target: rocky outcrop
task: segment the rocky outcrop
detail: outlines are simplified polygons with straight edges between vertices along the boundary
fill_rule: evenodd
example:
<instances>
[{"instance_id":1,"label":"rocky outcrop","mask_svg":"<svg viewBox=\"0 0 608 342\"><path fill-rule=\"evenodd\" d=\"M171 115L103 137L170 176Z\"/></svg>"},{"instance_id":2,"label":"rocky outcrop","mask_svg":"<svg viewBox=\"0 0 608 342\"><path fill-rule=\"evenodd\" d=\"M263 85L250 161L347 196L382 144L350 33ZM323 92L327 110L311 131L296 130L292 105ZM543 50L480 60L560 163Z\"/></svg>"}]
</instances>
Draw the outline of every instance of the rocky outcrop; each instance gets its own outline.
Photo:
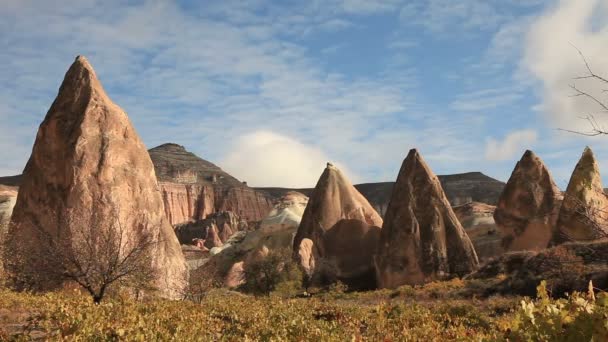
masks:
<instances>
[{"instance_id":1,"label":"rocky outcrop","mask_svg":"<svg viewBox=\"0 0 608 342\"><path fill-rule=\"evenodd\" d=\"M306 268L314 264L314 269L311 270L313 282L325 283L340 280L352 287L374 287L373 256L382 224L382 219L369 203L336 167L328 163L311 196L305 210L294 241L294 257L300 258L303 248L300 244L307 239L312 243L312 250L307 255L307 259L314 255L317 259L311 263L311 259L299 261Z\"/></svg>"},{"instance_id":2,"label":"rocky outcrop","mask_svg":"<svg viewBox=\"0 0 608 342\"><path fill-rule=\"evenodd\" d=\"M472 202L479 202L496 205L499 197L505 185L505 183L487 176L479 172L470 172L461 174L443 175L437 176L448 199L452 206L456 206ZM384 217L387 209L394 185L394 182L381 182L377 183L355 184L355 188L366 198L376 211ZM272 198L279 198L289 191L298 191L310 197L313 189L259 188L255 189L265 192Z\"/></svg>"},{"instance_id":3,"label":"rocky outcrop","mask_svg":"<svg viewBox=\"0 0 608 342\"><path fill-rule=\"evenodd\" d=\"M557 244L569 241L590 241L602 238L608 237L608 198L604 193L598 165L591 149L586 147L571 176L559 213L555 235L552 242Z\"/></svg>"},{"instance_id":4,"label":"rocky outcrop","mask_svg":"<svg viewBox=\"0 0 608 342\"><path fill-rule=\"evenodd\" d=\"M48 246L51 253L84 253L81 247L87 245L88 239L99 233L116 231L106 236L121 236L122 247L142 241L142 236L147 236L154 242L150 264L156 271L156 286L164 296L172 298L179 296L186 282L186 264L179 244L171 227L164 214L163 204L153 166L145 147L124 111L110 100L98 80L92 67L84 57L79 56L67 72L58 94L39 129L31 156L25 168L13 214L8 236L12 260L16 260L19 266L11 269L12 275L22 280L24 274L30 287L42 290L50 289L62 284L45 278L39 268L52 265L39 256L41 246ZM69 250L51 250L57 245ZM48 238L53 238L54 244L49 242ZM92 255L82 255L88 259Z\"/></svg>"},{"instance_id":5,"label":"rocky outcrop","mask_svg":"<svg viewBox=\"0 0 608 342\"><path fill-rule=\"evenodd\" d=\"M264 218L272 208L272 201L263 193L256 191L227 173L214 164L207 161L186 150L183 146L167 143L149 150L161 187L166 213L173 225L202 220L214 212L231 211L248 221L258 221Z\"/></svg>"},{"instance_id":6,"label":"rocky outcrop","mask_svg":"<svg viewBox=\"0 0 608 342\"><path fill-rule=\"evenodd\" d=\"M424 161L416 149L412 149L404 161L398 175L385 218L375 262L377 272L378 286L382 288L393 288L406 284L412 285L453 276L462 276L474 270L478 265L478 259L472 243L454 213L445 195L438 179Z\"/></svg>"},{"instance_id":7,"label":"rocky outcrop","mask_svg":"<svg viewBox=\"0 0 608 342\"><path fill-rule=\"evenodd\" d=\"M541 250L547 248L554 233L560 205L562 198L561 192L554 182L549 171L541 159L528 149L515 167L500 197L494 216L495 221L503 236L503 246L506 251L531 250Z\"/></svg>"},{"instance_id":8,"label":"rocky outcrop","mask_svg":"<svg viewBox=\"0 0 608 342\"><path fill-rule=\"evenodd\" d=\"M181 244L193 244L195 240L204 239L204 246L210 249L214 247L220 247L234 234L239 231L247 230L248 226L247 222L232 212L225 211L211 214L206 219L199 221L175 226L175 232Z\"/></svg>"},{"instance_id":9,"label":"rocky outcrop","mask_svg":"<svg viewBox=\"0 0 608 342\"><path fill-rule=\"evenodd\" d=\"M476 253L480 261L485 261L489 259L500 255L504 252L502 246L502 234L497 228L493 217L496 207L488 204L477 202L470 202L466 204L454 207L453 210L462 226L467 233L475 248Z\"/></svg>"}]
</instances>

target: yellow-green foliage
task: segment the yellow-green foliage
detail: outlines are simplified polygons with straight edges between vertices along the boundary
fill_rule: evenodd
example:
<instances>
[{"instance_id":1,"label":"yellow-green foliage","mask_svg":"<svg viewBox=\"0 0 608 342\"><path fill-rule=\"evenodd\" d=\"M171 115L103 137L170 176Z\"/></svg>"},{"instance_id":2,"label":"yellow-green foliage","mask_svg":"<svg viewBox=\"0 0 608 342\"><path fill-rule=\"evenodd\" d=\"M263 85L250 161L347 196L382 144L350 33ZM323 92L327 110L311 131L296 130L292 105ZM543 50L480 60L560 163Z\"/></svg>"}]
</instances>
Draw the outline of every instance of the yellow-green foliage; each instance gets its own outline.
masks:
<instances>
[{"instance_id":1,"label":"yellow-green foliage","mask_svg":"<svg viewBox=\"0 0 608 342\"><path fill-rule=\"evenodd\" d=\"M310 298L296 298L286 299L279 295L256 297L224 290L212 290L205 295L200 303L171 301L152 299L140 302L123 298L110 298L98 305L92 303L89 297L76 293L69 292L34 295L0 290L0 339L28 339L28 334L52 340L103 341L107 340L240 341L289 341L293 340L316 341L414 341L418 340L433 341L538 341L587 341L593 336L595 341L606 341L608 297L600 293L595 300L588 295L575 294L567 299L553 300L548 297L543 286L539 287L539 298L535 300L516 298L464 299L445 298L433 299L438 290L451 289L455 291L463 287L459 280L445 283L434 283L424 287L404 288L399 291L408 295L394 295L395 291L384 290L364 293L341 293L335 298L331 295L317 295Z\"/></svg>"},{"instance_id":2,"label":"yellow-green foliage","mask_svg":"<svg viewBox=\"0 0 608 342\"><path fill-rule=\"evenodd\" d=\"M513 322L514 330L512 334L514 340L535 341L608 341L608 296L605 292L599 293L596 297L591 286L588 294L574 293L565 299L552 300L548 295L545 280L537 288L538 297L537 301L521 300L521 307Z\"/></svg>"}]
</instances>

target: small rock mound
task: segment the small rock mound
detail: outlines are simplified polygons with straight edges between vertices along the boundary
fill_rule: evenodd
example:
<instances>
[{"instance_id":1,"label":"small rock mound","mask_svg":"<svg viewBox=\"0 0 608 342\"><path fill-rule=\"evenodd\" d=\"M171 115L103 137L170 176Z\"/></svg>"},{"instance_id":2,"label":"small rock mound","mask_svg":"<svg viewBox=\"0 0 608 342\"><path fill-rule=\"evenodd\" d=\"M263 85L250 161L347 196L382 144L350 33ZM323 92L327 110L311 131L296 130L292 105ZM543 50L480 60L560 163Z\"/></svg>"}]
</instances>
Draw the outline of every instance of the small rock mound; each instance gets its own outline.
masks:
<instances>
[{"instance_id":1,"label":"small rock mound","mask_svg":"<svg viewBox=\"0 0 608 342\"><path fill-rule=\"evenodd\" d=\"M478 267L478 259L472 243L458 220L449 203L438 179L424 161L416 149L412 149L404 161L397 178L385 217L385 222L381 232L380 242L375 262L379 288L393 288L406 284L420 284L430 281L469 273Z\"/></svg>"},{"instance_id":2,"label":"small rock mound","mask_svg":"<svg viewBox=\"0 0 608 342\"><path fill-rule=\"evenodd\" d=\"M303 267L308 269L313 282L328 283L338 280L345 282L348 286L363 288L375 286L373 266L373 256L382 224L382 219L369 203L336 167L328 163L317 184L310 198L305 210L294 241L294 255Z\"/></svg>"},{"instance_id":3,"label":"small rock mound","mask_svg":"<svg viewBox=\"0 0 608 342\"><path fill-rule=\"evenodd\" d=\"M590 241L608 237L608 198L604 193L598 165L591 149L586 147L571 176L560 211L553 243L558 244L569 241Z\"/></svg>"},{"instance_id":4,"label":"small rock mound","mask_svg":"<svg viewBox=\"0 0 608 342\"><path fill-rule=\"evenodd\" d=\"M541 250L547 247L553 236L562 198L561 192L553 180L549 171L541 159L528 149L516 165L506 186L500 197L494 216L496 223L503 235L503 246L507 251L530 250Z\"/></svg>"}]
</instances>

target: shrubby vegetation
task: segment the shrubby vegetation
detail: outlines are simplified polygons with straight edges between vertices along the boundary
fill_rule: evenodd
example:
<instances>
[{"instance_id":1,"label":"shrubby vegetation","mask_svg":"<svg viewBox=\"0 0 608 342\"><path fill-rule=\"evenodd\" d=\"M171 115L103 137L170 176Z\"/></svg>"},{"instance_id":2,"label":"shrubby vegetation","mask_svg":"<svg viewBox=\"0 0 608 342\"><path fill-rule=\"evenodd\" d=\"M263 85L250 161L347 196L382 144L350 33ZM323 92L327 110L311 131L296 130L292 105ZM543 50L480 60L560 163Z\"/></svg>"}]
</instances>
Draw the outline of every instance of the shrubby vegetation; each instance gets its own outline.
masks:
<instances>
[{"instance_id":1,"label":"shrubby vegetation","mask_svg":"<svg viewBox=\"0 0 608 342\"><path fill-rule=\"evenodd\" d=\"M298 264L294 262L289 249L270 250L266 256L256 258L244 264L244 278L245 282L241 289L246 292L258 295L268 295L275 290L279 289L281 293L288 294L295 294L302 289L303 274Z\"/></svg>"},{"instance_id":2,"label":"shrubby vegetation","mask_svg":"<svg viewBox=\"0 0 608 342\"><path fill-rule=\"evenodd\" d=\"M190 301L177 302L154 299L139 301L117 295L95 305L91 298L76 291L68 291L38 295L0 290L0 339L26 340L32 337L78 340L206 340L244 341L249 340L286 340L343 341L380 340L392 341L415 340L556 341L606 340L608 336L608 296L603 293L575 293L564 299L550 299L544 283L540 285L538 299L514 297L495 297L481 300L473 298L459 299L457 294L468 287L467 281L454 280L449 282L435 282L426 286L364 292L345 292L339 288L332 292L320 292L309 298L286 298L279 287L268 296L257 297L220 289L211 290L197 303Z\"/></svg>"}]
</instances>

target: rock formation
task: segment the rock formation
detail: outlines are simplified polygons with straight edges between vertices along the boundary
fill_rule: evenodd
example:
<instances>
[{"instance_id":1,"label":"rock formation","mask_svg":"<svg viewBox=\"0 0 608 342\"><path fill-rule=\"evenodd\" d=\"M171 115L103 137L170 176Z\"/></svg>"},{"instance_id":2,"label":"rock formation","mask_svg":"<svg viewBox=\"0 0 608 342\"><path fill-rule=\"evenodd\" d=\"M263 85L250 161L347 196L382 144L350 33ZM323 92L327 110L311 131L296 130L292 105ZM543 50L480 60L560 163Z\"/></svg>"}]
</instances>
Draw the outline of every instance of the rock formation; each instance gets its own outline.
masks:
<instances>
[{"instance_id":1,"label":"rock formation","mask_svg":"<svg viewBox=\"0 0 608 342\"><path fill-rule=\"evenodd\" d=\"M462 226L467 233L475 248L476 253L480 261L484 261L503 254L502 241L502 235L496 225L493 217L496 207L488 204L477 202L470 202L466 204L454 207L453 210Z\"/></svg>"},{"instance_id":2,"label":"rock formation","mask_svg":"<svg viewBox=\"0 0 608 342\"><path fill-rule=\"evenodd\" d=\"M25 168L12 218L8 236L12 249L19 254L11 256L20 261L19 267L10 271L17 277L22 274L36 276L28 281L33 288L44 290L53 288L62 284L40 281L37 272L42 260L34 258L42 244L54 247L44 239L52 237L68 239L73 249L72 253L82 253L78 246L82 246L87 235L87 229L95 227L95 232L115 231L120 236L124 246L141 241L141 236L148 236L154 241L151 262L152 268L156 270L156 286L163 296L174 298L179 296L186 282L186 264L179 244L171 226L165 217L161 195L155 175L153 165L144 145L124 111L110 100L86 58L79 56L69 69L61 86L58 95L39 128L31 156Z\"/></svg>"},{"instance_id":3,"label":"rock formation","mask_svg":"<svg viewBox=\"0 0 608 342\"><path fill-rule=\"evenodd\" d=\"M527 150L515 167L500 197L494 216L495 221L503 236L503 246L506 251L531 250L536 251L546 249L553 235L562 197L561 192L554 182L549 171L540 158L531 151Z\"/></svg>"},{"instance_id":4,"label":"rock formation","mask_svg":"<svg viewBox=\"0 0 608 342\"><path fill-rule=\"evenodd\" d=\"M396 181L386 214L375 262L377 272L378 286L382 288L392 288L407 284L421 284L436 279L440 279L456 275L461 276L473 271L478 265L478 260L472 243L459 222L446 197L439 181L424 161L416 149L412 149L404 161Z\"/></svg>"},{"instance_id":5,"label":"rock formation","mask_svg":"<svg viewBox=\"0 0 608 342\"><path fill-rule=\"evenodd\" d=\"M553 243L557 244L568 241L590 241L606 237L608 237L608 197L604 194L598 165L591 149L586 147L571 176L559 213L556 230L553 241Z\"/></svg>"},{"instance_id":6,"label":"rock formation","mask_svg":"<svg viewBox=\"0 0 608 342\"><path fill-rule=\"evenodd\" d=\"M149 150L161 187L166 213L173 225L201 220L215 212L231 211L248 221L259 221L265 217L272 207L272 201L263 193L254 190L230 175L217 166L189 152L182 146L176 144L168 143Z\"/></svg>"},{"instance_id":7,"label":"rock formation","mask_svg":"<svg viewBox=\"0 0 608 342\"><path fill-rule=\"evenodd\" d=\"M314 281L325 283L340 280L352 287L373 287L375 280L373 268L373 256L382 224L382 219L366 200L337 168L328 163L311 196L305 210L294 241L294 257L300 258L305 249L301 244L308 239L312 245L312 251L308 251L306 256L309 260L299 260L304 267L315 266L311 271ZM313 255L318 259L310 260Z\"/></svg>"}]
</instances>

